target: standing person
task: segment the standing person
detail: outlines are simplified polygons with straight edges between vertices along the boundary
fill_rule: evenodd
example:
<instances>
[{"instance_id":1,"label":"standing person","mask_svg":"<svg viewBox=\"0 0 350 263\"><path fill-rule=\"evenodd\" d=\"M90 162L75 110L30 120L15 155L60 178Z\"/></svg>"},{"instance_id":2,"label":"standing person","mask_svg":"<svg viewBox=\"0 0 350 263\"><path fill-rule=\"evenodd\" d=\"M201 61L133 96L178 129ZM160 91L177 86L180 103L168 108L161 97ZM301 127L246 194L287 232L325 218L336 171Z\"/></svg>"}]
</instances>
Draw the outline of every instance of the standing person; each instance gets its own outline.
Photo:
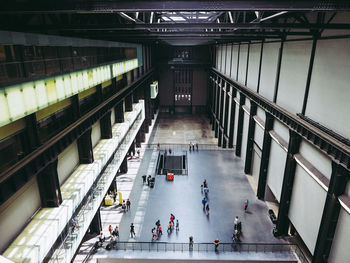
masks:
<instances>
[{"instance_id":1,"label":"standing person","mask_svg":"<svg viewBox=\"0 0 350 263\"><path fill-rule=\"evenodd\" d=\"M218 251L218 247L220 242L218 238L216 238L213 243L214 243L215 248L215 252L217 252Z\"/></svg>"},{"instance_id":2,"label":"standing person","mask_svg":"<svg viewBox=\"0 0 350 263\"><path fill-rule=\"evenodd\" d=\"M143 184L145 184L146 180L146 176L147 177L144 173L144 175L142 175Z\"/></svg>"},{"instance_id":3,"label":"standing person","mask_svg":"<svg viewBox=\"0 0 350 263\"><path fill-rule=\"evenodd\" d=\"M140 150L138 148L137 153L139 159L140 157Z\"/></svg>"},{"instance_id":4,"label":"standing person","mask_svg":"<svg viewBox=\"0 0 350 263\"><path fill-rule=\"evenodd\" d=\"M150 185L151 175L148 175L147 180L147 185L149 186Z\"/></svg>"},{"instance_id":5,"label":"standing person","mask_svg":"<svg viewBox=\"0 0 350 263\"><path fill-rule=\"evenodd\" d=\"M167 230L168 234L171 233L172 229L172 223L173 222L169 221L168 228Z\"/></svg>"},{"instance_id":6,"label":"standing person","mask_svg":"<svg viewBox=\"0 0 350 263\"><path fill-rule=\"evenodd\" d=\"M204 190L205 197L208 198L209 188L207 187L205 187Z\"/></svg>"},{"instance_id":7,"label":"standing person","mask_svg":"<svg viewBox=\"0 0 350 263\"><path fill-rule=\"evenodd\" d=\"M130 233L132 239L135 235L136 235L134 230L134 226L133 223L131 223L130 228Z\"/></svg>"},{"instance_id":8,"label":"standing person","mask_svg":"<svg viewBox=\"0 0 350 263\"><path fill-rule=\"evenodd\" d=\"M122 207L123 212L127 211L126 210L126 207L125 200L123 200Z\"/></svg>"},{"instance_id":9,"label":"standing person","mask_svg":"<svg viewBox=\"0 0 350 263\"><path fill-rule=\"evenodd\" d=\"M202 200L203 208L204 211L205 207L205 206L207 202L206 198L204 197Z\"/></svg>"},{"instance_id":10,"label":"standing person","mask_svg":"<svg viewBox=\"0 0 350 263\"><path fill-rule=\"evenodd\" d=\"M175 215L171 214L170 219L171 222L175 221L174 220L174 216Z\"/></svg>"},{"instance_id":11,"label":"standing person","mask_svg":"<svg viewBox=\"0 0 350 263\"><path fill-rule=\"evenodd\" d=\"M244 210L246 211L248 207L249 203L248 198L244 203Z\"/></svg>"},{"instance_id":12,"label":"standing person","mask_svg":"<svg viewBox=\"0 0 350 263\"><path fill-rule=\"evenodd\" d=\"M192 143L192 147L193 153L195 151L195 147L194 143Z\"/></svg>"},{"instance_id":13,"label":"standing person","mask_svg":"<svg viewBox=\"0 0 350 263\"><path fill-rule=\"evenodd\" d=\"M209 205L207 202L205 210L206 211L206 215L209 215L209 209L210 211Z\"/></svg>"},{"instance_id":14,"label":"standing person","mask_svg":"<svg viewBox=\"0 0 350 263\"><path fill-rule=\"evenodd\" d=\"M176 223L176 231L179 231L179 222L177 218Z\"/></svg>"},{"instance_id":15,"label":"standing person","mask_svg":"<svg viewBox=\"0 0 350 263\"><path fill-rule=\"evenodd\" d=\"M203 184L201 184L200 188L201 186L201 192L203 195Z\"/></svg>"},{"instance_id":16,"label":"standing person","mask_svg":"<svg viewBox=\"0 0 350 263\"><path fill-rule=\"evenodd\" d=\"M110 234L111 236L113 231L112 225L109 225L108 230Z\"/></svg>"},{"instance_id":17,"label":"standing person","mask_svg":"<svg viewBox=\"0 0 350 263\"><path fill-rule=\"evenodd\" d=\"M128 212L130 209L131 202L128 198L126 202L127 210Z\"/></svg>"},{"instance_id":18,"label":"standing person","mask_svg":"<svg viewBox=\"0 0 350 263\"><path fill-rule=\"evenodd\" d=\"M189 146L189 150L191 153L192 147L192 143L190 141Z\"/></svg>"},{"instance_id":19,"label":"standing person","mask_svg":"<svg viewBox=\"0 0 350 263\"><path fill-rule=\"evenodd\" d=\"M237 223L238 225L239 220L238 216L236 216L234 222L234 229L238 228L237 227Z\"/></svg>"},{"instance_id":20,"label":"standing person","mask_svg":"<svg viewBox=\"0 0 350 263\"><path fill-rule=\"evenodd\" d=\"M198 143L196 143L196 150L198 153Z\"/></svg>"},{"instance_id":21,"label":"standing person","mask_svg":"<svg viewBox=\"0 0 350 263\"><path fill-rule=\"evenodd\" d=\"M119 228L120 227L116 226L112 234L114 235L112 236L115 236L118 240L119 238Z\"/></svg>"},{"instance_id":22,"label":"standing person","mask_svg":"<svg viewBox=\"0 0 350 263\"><path fill-rule=\"evenodd\" d=\"M194 241L193 236L190 236L189 239L189 250L193 250L193 245Z\"/></svg>"},{"instance_id":23,"label":"standing person","mask_svg":"<svg viewBox=\"0 0 350 263\"><path fill-rule=\"evenodd\" d=\"M205 188L208 187L208 182L207 184L206 178L203 183L203 187Z\"/></svg>"},{"instance_id":24,"label":"standing person","mask_svg":"<svg viewBox=\"0 0 350 263\"><path fill-rule=\"evenodd\" d=\"M157 239L156 227L155 229L155 226L152 230L152 241Z\"/></svg>"},{"instance_id":25,"label":"standing person","mask_svg":"<svg viewBox=\"0 0 350 263\"><path fill-rule=\"evenodd\" d=\"M169 155L173 154L172 153L172 151L169 147Z\"/></svg>"},{"instance_id":26,"label":"standing person","mask_svg":"<svg viewBox=\"0 0 350 263\"><path fill-rule=\"evenodd\" d=\"M159 236L162 235L162 228L160 224L158 227L158 234Z\"/></svg>"},{"instance_id":27,"label":"standing person","mask_svg":"<svg viewBox=\"0 0 350 263\"><path fill-rule=\"evenodd\" d=\"M157 228L158 228L160 224L160 220L158 219L155 224L156 224Z\"/></svg>"}]
</instances>

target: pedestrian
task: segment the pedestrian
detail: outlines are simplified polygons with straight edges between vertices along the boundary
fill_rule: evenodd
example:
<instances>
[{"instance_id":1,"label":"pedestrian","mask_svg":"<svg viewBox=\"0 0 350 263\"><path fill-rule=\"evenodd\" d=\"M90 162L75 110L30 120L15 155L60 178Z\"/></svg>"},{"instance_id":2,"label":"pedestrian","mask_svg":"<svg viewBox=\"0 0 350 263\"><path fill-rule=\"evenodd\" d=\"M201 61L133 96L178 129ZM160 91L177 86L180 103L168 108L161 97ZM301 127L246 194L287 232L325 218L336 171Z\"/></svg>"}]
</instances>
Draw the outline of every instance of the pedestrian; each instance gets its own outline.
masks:
<instances>
[{"instance_id":1,"label":"pedestrian","mask_svg":"<svg viewBox=\"0 0 350 263\"><path fill-rule=\"evenodd\" d=\"M99 237L98 235L99 243L100 243L99 246L100 248L102 246L104 241L105 241L105 237L102 231L101 230Z\"/></svg>"},{"instance_id":2,"label":"pedestrian","mask_svg":"<svg viewBox=\"0 0 350 263\"><path fill-rule=\"evenodd\" d=\"M172 229L172 223L173 222L169 221L168 228L167 230L168 234L171 233Z\"/></svg>"},{"instance_id":3,"label":"pedestrian","mask_svg":"<svg viewBox=\"0 0 350 263\"><path fill-rule=\"evenodd\" d=\"M246 211L248 207L249 203L248 198L244 203L244 210Z\"/></svg>"},{"instance_id":4,"label":"pedestrian","mask_svg":"<svg viewBox=\"0 0 350 263\"><path fill-rule=\"evenodd\" d=\"M143 184L145 184L146 180L146 176L147 177L144 173L144 175L142 175Z\"/></svg>"},{"instance_id":5,"label":"pedestrian","mask_svg":"<svg viewBox=\"0 0 350 263\"><path fill-rule=\"evenodd\" d=\"M206 198L204 197L202 200L203 208L204 211L205 207L205 206L207 202Z\"/></svg>"},{"instance_id":6,"label":"pedestrian","mask_svg":"<svg viewBox=\"0 0 350 263\"><path fill-rule=\"evenodd\" d=\"M139 159L140 157L140 150L138 148L137 153Z\"/></svg>"},{"instance_id":7,"label":"pedestrian","mask_svg":"<svg viewBox=\"0 0 350 263\"><path fill-rule=\"evenodd\" d=\"M190 236L189 239L189 250L193 250L193 245L194 241L193 236Z\"/></svg>"},{"instance_id":8,"label":"pedestrian","mask_svg":"<svg viewBox=\"0 0 350 263\"><path fill-rule=\"evenodd\" d=\"M158 219L155 224L156 224L157 228L158 228L160 224L160 220Z\"/></svg>"},{"instance_id":9,"label":"pedestrian","mask_svg":"<svg viewBox=\"0 0 350 263\"><path fill-rule=\"evenodd\" d=\"M173 154L172 153L172 151L169 147L169 155Z\"/></svg>"},{"instance_id":10,"label":"pedestrian","mask_svg":"<svg viewBox=\"0 0 350 263\"><path fill-rule=\"evenodd\" d=\"M208 198L209 189L210 188L206 187L204 189L205 198Z\"/></svg>"},{"instance_id":11,"label":"pedestrian","mask_svg":"<svg viewBox=\"0 0 350 263\"><path fill-rule=\"evenodd\" d=\"M158 227L158 234L159 236L162 235L162 228L160 224Z\"/></svg>"},{"instance_id":12,"label":"pedestrian","mask_svg":"<svg viewBox=\"0 0 350 263\"><path fill-rule=\"evenodd\" d=\"M156 227L155 229L155 226L152 230L152 241L157 239Z\"/></svg>"},{"instance_id":13,"label":"pedestrian","mask_svg":"<svg viewBox=\"0 0 350 263\"><path fill-rule=\"evenodd\" d=\"M131 202L128 198L126 202L127 210L128 212L130 209Z\"/></svg>"},{"instance_id":14,"label":"pedestrian","mask_svg":"<svg viewBox=\"0 0 350 263\"><path fill-rule=\"evenodd\" d=\"M194 143L193 142L192 145L192 149L194 153L195 147Z\"/></svg>"},{"instance_id":15,"label":"pedestrian","mask_svg":"<svg viewBox=\"0 0 350 263\"><path fill-rule=\"evenodd\" d=\"M125 200L123 200L122 207L123 212L126 212L126 205Z\"/></svg>"},{"instance_id":16,"label":"pedestrian","mask_svg":"<svg viewBox=\"0 0 350 263\"><path fill-rule=\"evenodd\" d=\"M208 187L208 182L207 184L206 178L203 183L203 187L205 188Z\"/></svg>"},{"instance_id":17,"label":"pedestrian","mask_svg":"<svg viewBox=\"0 0 350 263\"><path fill-rule=\"evenodd\" d=\"M112 234L114 236L119 239L119 228L120 227L116 226Z\"/></svg>"},{"instance_id":18,"label":"pedestrian","mask_svg":"<svg viewBox=\"0 0 350 263\"><path fill-rule=\"evenodd\" d=\"M189 150L191 153L192 147L192 143L190 141L189 146Z\"/></svg>"},{"instance_id":19,"label":"pedestrian","mask_svg":"<svg viewBox=\"0 0 350 263\"><path fill-rule=\"evenodd\" d=\"M160 148L160 144L158 142L157 145L158 151Z\"/></svg>"},{"instance_id":20,"label":"pedestrian","mask_svg":"<svg viewBox=\"0 0 350 263\"><path fill-rule=\"evenodd\" d=\"M109 225L108 230L110 233L111 236L113 231L112 225Z\"/></svg>"},{"instance_id":21,"label":"pedestrian","mask_svg":"<svg viewBox=\"0 0 350 263\"><path fill-rule=\"evenodd\" d=\"M134 230L134 226L133 223L131 223L130 228L130 233L132 239L135 235L136 235Z\"/></svg>"},{"instance_id":22,"label":"pedestrian","mask_svg":"<svg viewBox=\"0 0 350 263\"><path fill-rule=\"evenodd\" d=\"M149 186L150 185L151 175L148 175L147 180L147 185Z\"/></svg>"},{"instance_id":23,"label":"pedestrian","mask_svg":"<svg viewBox=\"0 0 350 263\"><path fill-rule=\"evenodd\" d=\"M237 227L237 223L238 225L239 220L238 216L236 216L234 222L234 229L238 228Z\"/></svg>"},{"instance_id":24,"label":"pedestrian","mask_svg":"<svg viewBox=\"0 0 350 263\"><path fill-rule=\"evenodd\" d=\"M201 192L203 195L203 184L201 184L200 188L201 186Z\"/></svg>"},{"instance_id":25,"label":"pedestrian","mask_svg":"<svg viewBox=\"0 0 350 263\"><path fill-rule=\"evenodd\" d=\"M217 237L214 241L215 251L216 253L218 251L218 247L220 242L218 238Z\"/></svg>"},{"instance_id":26,"label":"pedestrian","mask_svg":"<svg viewBox=\"0 0 350 263\"><path fill-rule=\"evenodd\" d=\"M198 153L198 143L196 143L196 149Z\"/></svg>"},{"instance_id":27,"label":"pedestrian","mask_svg":"<svg viewBox=\"0 0 350 263\"><path fill-rule=\"evenodd\" d=\"M179 231L179 222L177 218L176 223L176 231Z\"/></svg>"},{"instance_id":28,"label":"pedestrian","mask_svg":"<svg viewBox=\"0 0 350 263\"><path fill-rule=\"evenodd\" d=\"M209 214L209 209L210 211L209 205L207 202L205 210L206 212L207 217Z\"/></svg>"},{"instance_id":29,"label":"pedestrian","mask_svg":"<svg viewBox=\"0 0 350 263\"><path fill-rule=\"evenodd\" d=\"M174 217L173 214L171 214L170 219L171 223L172 222L174 221Z\"/></svg>"},{"instance_id":30,"label":"pedestrian","mask_svg":"<svg viewBox=\"0 0 350 263\"><path fill-rule=\"evenodd\" d=\"M175 219L175 215L171 213L172 218L173 216L173 222Z\"/></svg>"}]
</instances>

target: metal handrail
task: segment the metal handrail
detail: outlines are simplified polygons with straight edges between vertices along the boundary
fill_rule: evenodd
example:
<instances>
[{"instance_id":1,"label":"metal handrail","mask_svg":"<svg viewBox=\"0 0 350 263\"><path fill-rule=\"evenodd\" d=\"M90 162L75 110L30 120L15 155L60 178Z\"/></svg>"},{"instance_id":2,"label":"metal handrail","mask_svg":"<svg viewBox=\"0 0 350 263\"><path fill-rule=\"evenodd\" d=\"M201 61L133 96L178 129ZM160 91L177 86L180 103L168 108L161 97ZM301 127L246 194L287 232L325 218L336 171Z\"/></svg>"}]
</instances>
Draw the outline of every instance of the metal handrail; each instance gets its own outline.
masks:
<instances>
[{"instance_id":1,"label":"metal handrail","mask_svg":"<svg viewBox=\"0 0 350 263\"><path fill-rule=\"evenodd\" d=\"M131 251L159 251L163 252L172 251L180 251L182 252L187 251L206 252L210 252L214 251L230 253L229 252L235 253L237 252L262 253L293 253L299 258L300 262L305 263L309 262L297 244L283 243L244 243L240 242L226 243L220 243L216 251L214 243L192 243L194 244L186 243L160 242L136 242L120 241L115 244L114 249L118 250Z\"/></svg>"}]
</instances>

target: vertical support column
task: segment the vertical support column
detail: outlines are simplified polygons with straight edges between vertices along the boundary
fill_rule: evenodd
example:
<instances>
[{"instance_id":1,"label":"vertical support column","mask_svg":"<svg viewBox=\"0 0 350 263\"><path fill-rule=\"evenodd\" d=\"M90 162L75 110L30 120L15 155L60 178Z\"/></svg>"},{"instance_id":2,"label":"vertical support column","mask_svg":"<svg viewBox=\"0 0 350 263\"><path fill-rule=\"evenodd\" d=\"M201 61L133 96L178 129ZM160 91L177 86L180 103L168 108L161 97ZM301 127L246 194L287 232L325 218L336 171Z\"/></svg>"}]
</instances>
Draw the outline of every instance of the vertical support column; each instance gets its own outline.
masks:
<instances>
[{"instance_id":1,"label":"vertical support column","mask_svg":"<svg viewBox=\"0 0 350 263\"><path fill-rule=\"evenodd\" d=\"M111 111L110 109L100 120L101 138L102 139L111 139L112 137L112 132L111 117Z\"/></svg>"},{"instance_id":2,"label":"vertical support column","mask_svg":"<svg viewBox=\"0 0 350 263\"><path fill-rule=\"evenodd\" d=\"M78 144L79 160L81 164L88 164L94 162L93 150L92 148L91 133L92 129L91 128L85 132L77 141Z\"/></svg>"},{"instance_id":3,"label":"vertical support column","mask_svg":"<svg viewBox=\"0 0 350 263\"><path fill-rule=\"evenodd\" d=\"M237 92L234 87L232 87L231 108L230 124L229 137L229 148L233 148L234 137L234 133L235 117L236 104L234 99L236 96Z\"/></svg>"},{"instance_id":4,"label":"vertical support column","mask_svg":"<svg viewBox=\"0 0 350 263\"><path fill-rule=\"evenodd\" d=\"M250 51L250 47L251 43L249 41L248 45L247 58L246 71L245 82L245 86L247 86L248 77L249 61Z\"/></svg>"},{"instance_id":5,"label":"vertical support column","mask_svg":"<svg viewBox=\"0 0 350 263\"><path fill-rule=\"evenodd\" d=\"M130 95L126 96L125 101L125 111L127 112L131 112L133 109L132 105L133 103L133 96L132 94L128 94Z\"/></svg>"},{"instance_id":6,"label":"vertical support column","mask_svg":"<svg viewBox=\"0 0 350 263\"><path fill-rule=\"evenodd\" d=\"M134 140L130 146L129 151L128 150L129 155L135 156L136 151L135 142Z\"/></svg>"},{"instance_id":7,"label":"vertical support column","mask_svg":"<svg viewBox=\"0 0 350 263\"><path fill-rule=\"evenodd\" d=\"M232 89L232 87L231 86L227 84L226 88L225 97L225 101L224 118L224 126L223 124L224 130L224 134L228 136L228 131L229 125L228 120L230 108L229 106L230 101L229 100L230 96L229 95L230 89Z\"/></svg>"},{"instance_id":8,"label":"vertical support column","mask_svg":"<svg viewBox=\"0 0 350 263\"><path fill-rule=\"evenodd\" d=\"M124 121L124 101L121 101L120 103L115 106L115 123L123 123Z\"/></svg>"},{"instance_id":9,"label":"vertical support column","mask_svg":"<svg viewBox=\"0 0 350 263\"><path fill-rule=\"evenodd\" d=\"M217 112L216 114L217 104L217 98L218 94L217 93L218 89L218 85L215 81L213 87L213 107L212 109L213 113L213 117L212 130L215 130L216 126L216 120Z\"/></svg>"},{"instance_id":10,"label":"vertical support column","mask_svg":"<svg viewBox=\"0 0 350 263\"><path fill-rule=\"evenodd\" d=\"M339 201L339 196L343 195L348 181L350 177L349 171L339 164L332 161L332 173L330 182L327 194L324 208L322 217L315 248L312 262L319 263L324 263L328 262L328 258L330 253L335 233L339 215L341 208Z\"/></svg>"},{"instance_id":11,"label":"vertical support column","mask_svg":"<svg viewBox=\"0 0 350 263\"><path fill-rule=\"evenodd\" d=\"M276 227L276 234L279 235L283 235L283 236L288 234L289 222L288 215L294 180L296 165L296 161L294 158L294 154L298 153L301 141L301 136L294 131L289 129L290 138L289 139L288 150L285 167L281 193L279 210Z\"/></svg>"},{"instance_id":12,"label":"vertical support column","mask_svg":"<svg viewBox=\"0 0 350 263\"><path fill-rule=\"evenodd\" d=\"M62 203L62 199L59 182L57 171L57 167L58 159L56 158L53 162L48 165L44 170L37 175L37 179L38 183L42 206L43 207L57 207Z\"/></svg>"},{"instance_id":13,"label":"vertical support column","mask_svg":"<svg viewBox=\"0 0 350 263\"><path fill-rule=\"evenodd\" d=\"M144 120L143 122L140 129L140 142L144 143L146 141L145 134L145 125L146 127L145 122Z\"/></svg>"},{"instance_id":14,"label":"vertical support column","mask_svg":"<svg viewBox=\"0 0 350 263\"><path fill-rule=\"evenodd\" d=\"M219 125L218 130L218 147L222 147L223 143L223 136L222 129Z\"/></svg>"},{"instance_id":15,"label":"vertical support column","mask_svg":"<svg viewBox=\"0 0 350 263\"><path fill-rule=\"evenodd\" d=\"M79 119L81 115L80 111L79 100L78 94L77 94L71 97L71 103L72 115L74 120L78 120Z\"/></svg>"},{"instance_id":16,"label":"vertical support column","mask_svg":"<svg viewBox=\"0 0 350 263\"><path fill-rule=\"evenodd\" d=\"M274 120L273 116L269 113L265 112L266 116L264 132L263 145L262 153L261 162L259 173L258 185L257 190L257 197L262 200L264 200L265 195L265 191L267 178L267 174L269 162L271 143L271 139L270 132L273 128Z\"/></svg>"},{"instance_id":17,"label":"vertical support column","mask_svg":"<svg viewBox=\"0 0 350 263\"><path fill-rule=\"evenodd\" d=\"M279 83L280 74L281 64L282 57L283 53L284 41L285 41L284 36L281 41L281 44L279 50L278 61L276 74L275 83L274 93L273 102L275 102L276 104L277 99Z\"/></svg>"},{"instance_id":18,"label":"vertical support column","mask_svg":"<svg viewBox=\"0 0 350 263\"><path fill-rule=\"evenodd\" d=\"M251 101L250 104L250 109L249 124L248 128L247 149L245 161L245 166L244 170L246 174L251 174L251 168L253 153L254 142L255 128L256 124L255 123L254 117L256 114L257 110L257 106L255 102Z\"/></svg>"},{"instance_id":19,"label":"vertical support column","mask_svg":"<svg viewBox=\"0 0 350 263\"><path fill-rule=\"evenodd\" d=\"M100 209L99 207L96 213L91 222L89 227L90 233L94 233L99 234L102 230L101 217L100 213Z\"/></svg>"},{"instance_id":20,"label":"vertical support column","mask_svg":"<svg viewBox=\"0 0 350 263\"><path fill-rule=\"evenodd\" d=\"M125 156L123 162L121 163L120 170L121 173L126 173L128 172L127 157L128 156Z\"/></svg>"},{"instance_id":21,"label":"vertical support column","mask_svg":"<svg viewBox=\"0 0 350 263\"><path fill-rule=\"evenodd\" d=\"M40 144L40 141L37 126L36 114L34 113L31 114L25 117L26 128L25 132L27 140L22 144L26 144L24 145L23 145L26 152L28 153L32 151L37 148Z\"/></svg>"},{"instance_id":22,"label":"vertical support column","mask_svg":"<svg viewBox=\"0 0 350 263\"><path fill-rule=\"evenodd\" d=\"M235 154L236 152L236 156L241 156L242 137L243 129L244 114L243 105L245 104L245 100L246 98L244 94L240 93L239 108L238 119L237 136Z\"/></svg>"},{"instance_id":23,"label":"vertical support column","mask_svg":"<svg viewBox=\"0 0 350 263\"><path fill-rule=\"evenodd\" d=\"M261 71L262 61L263 55L264 39L261 44L260 60L259 63L258 79L257 82L257 93L259 93L260 83Z\"/></svg>"},{"instance_id":24,"label":"vertical support column","mask_svg":"<svg viewBox=\"0 0 350 263\"><path fill-rule=\"evenodd\" d=\"M141 127L137 134L135 139L136 141L136 147L141 147L141 135L142 129Z\"/></svg>"},{"instance_id":25,"label":"vertical support column","mask_svg":"<svg viewBox=\"0 0 350 263\"><path fill-rule=\"evenodd\" d=\"M96 99L99 105L103 100L103 98L102 85L100 84L96 86Z\"/></svg>"}]
</instances>

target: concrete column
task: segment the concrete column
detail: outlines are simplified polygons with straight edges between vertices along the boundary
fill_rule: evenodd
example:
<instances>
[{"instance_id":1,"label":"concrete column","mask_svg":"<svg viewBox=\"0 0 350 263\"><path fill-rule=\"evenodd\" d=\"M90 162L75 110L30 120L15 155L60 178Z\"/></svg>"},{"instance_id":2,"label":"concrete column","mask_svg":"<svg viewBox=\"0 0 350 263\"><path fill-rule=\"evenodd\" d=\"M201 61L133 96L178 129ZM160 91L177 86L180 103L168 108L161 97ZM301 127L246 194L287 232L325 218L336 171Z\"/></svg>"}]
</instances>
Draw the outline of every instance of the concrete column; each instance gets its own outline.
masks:
<instances>
[{"instance_id":1,"label":"concrete column","mask_svg":"<svg viewBox=\"0 0 350 263\"><path fill-rule=\"evenodd\" d=\"M339 164L332 161L332 173L325 204L322 217L315 248L312 262L316 263L327 263L335 233L341 207L340 203L338 198L345 193L345 189L348 181L350 177L350 172L343 167Z\"/></svg>"},{"instance_id":2,"label":"concrete column","mask_svg":"<svg viewBox=\"0 0 350 263\"><path fill-rule=\"evenodd\" d=\"M271 142L271 137L269 132L273 129L274 118L273 117L270 113L266 112L266 118L264 131L263 146L262 152L261 163L259 173L258 185L257 190L257 197L262 200L264 200L265 194L268 167L270 154Z\"/></svg>"},{"instance_id":3,"label":"concrete column","mask_svg":"<svg viewBox=\"0 0 350 263\"><path fill-rule=\"evenodd\" d=\"M37 179L38 183L42 206L43 207L58 207L62 203L62 199L59 182L57 171L57 164L58 162L57 157L53 162L48 165L44 170L37 175Z\"/></svg>"},{"instance_id":4,"label":"concrete column","mask_svg":"<svg viewBox=\"0 0 350 263\"><path fill-rule=\"evenodd\" d=\"M244 170L246 174L251 174L252 166L253 149L254 145L255 126L256 126L255 122L254 117L256 114L257 110L257 106L255 102L251 101L250 104L250 113L249 120L248 133L246 153L245 162L245 166Z\"/></svg>"},{"instance_id":5,"label":"concrete column","mask_svg":"<svg viewBox=\"0 0 350 263\"><path fill-rule=\"evenodd\" d=\"M111 110L107 112L100 120L101 138L104 139L111 139L112 137L112 132L111 117L110 119L111 114Z\"/></svg>"},{"instance_id":6,"label":"concrete column","mask_svg":"<svg viewBox=\"0 0 350 263\"><path fill-rule=\"evenodd\" d=\"M232 90L231 107L230 123L229 138L229 148L233 148L234 134L235 116L236 104L234 99L236 96L236 91L232 86Z\"/></svg>"},{"instance_id":7,"label":"concrete column","mask_svg":"<svg viewBox=\"0 0 350 263\"><path fill-rule=\"evenodd\" d=\"M121 101L120 103L115 106L115 123L123 123L124 121L124 101Z\"/></svg>"},{"instance_id":8,"label":"concrete column","mask_svg":"<svg viewBox=\"0 0 350 263\"><path fill-rule=\"evenodd\" d=\"M99 234L102 230L101 217L100 213L100 209L99 207L94 217L91 222L89 227L90 233L94 233Z\"/></svg>"},{"instance_id":9,"label":"concrete column","mask_svg":"<svg viewBox=\"0 0 350 263\"><path fill-rule=\"evenodd\" d=\"M26 139L23 146L25 150L27 153L31 152L37 148L40 144L40 142L38 130L37 125L36 114L34 113L31 114L25 117L26 128L25 131Z\"/></svg>"},{"instance_id":10,"label":"concrete column","mask_svg":"<svg viewBox=\"0 0 350 263\"><path fill-rule=\"evenodd\" d=\"M92 147L91 134L91 128L85 132L77 141L78 145L79 159L81 164L88 164L94 162L93 151Z\"/></svg>"},{"instance_id":11,"label":"concrete column","mask_svg":"<svg viewBox=\"0 0 350 263\"><path fill-rule=\"evenodd\" d=\"M135 155L136 152L135 141L133 141L130 147L128 152L129 154L130 155L136 156Z\"/></svg>"},{"instance_id":12,"label":"concrete column","mask_svg":"<svg viewBox=\"0 0 350 263\"><path fill-rule=\"evenodd\" d=\"M122 163L121 162L120 171L122 173L126 173L128 172L127 157L126 155L125 157Z\"/></svg>"},{"instance_id":13,"label":"concrete column","mask_svg":"<svg viewBox=\"0 0 350 263\"><path fill-rule=\"evenodd\" d=\"M79 98L77 93L76 95L75 95L70 98L72 106L71 106L73 118L74 120L78 120L79 119L81 115L80 113Z\"/></svg>"},{"instance_id":14,"label":"concrete column","mask_svg":"<svg viewBox=\"0 0 350 263\"><path fill-rule=\"evenodd\" d=\"M236 152L236 156L241 156L242 137L243 129L244 113L243 106L245 103L246 96L241 93L240 94L240 99L239 104L240 102L239 108L238 119L237 136L235 154Z\"/></svg>"},{"instance_id":15,"label":"concrete column","mask_svg":"<svg viewBox=\"0 0 350 263\"><path fill-rule=\"evenodd\" d=\"M294 131L289 129L290 138L289 139L288 150L285 167L282 188L278 215L276 227L276 235L280 235L284 236L288 234L289 222L288 215L290 203L293 187L295 172L296 165L296 161L294 158L294 154L298 153L301 141L301 136Z\"/></svg>"},{"instance_id":16,"label":"concrete column","mask_svg":"<svg viewBox=\"0 0 350 263\"><path fill-rule=\"evenodd\" d=\"M133 105L132 107L133 101L133 94L129 94L125 99L125 111L127 112L131 112L133 109Z\"/></svg>"}]
</instances>

